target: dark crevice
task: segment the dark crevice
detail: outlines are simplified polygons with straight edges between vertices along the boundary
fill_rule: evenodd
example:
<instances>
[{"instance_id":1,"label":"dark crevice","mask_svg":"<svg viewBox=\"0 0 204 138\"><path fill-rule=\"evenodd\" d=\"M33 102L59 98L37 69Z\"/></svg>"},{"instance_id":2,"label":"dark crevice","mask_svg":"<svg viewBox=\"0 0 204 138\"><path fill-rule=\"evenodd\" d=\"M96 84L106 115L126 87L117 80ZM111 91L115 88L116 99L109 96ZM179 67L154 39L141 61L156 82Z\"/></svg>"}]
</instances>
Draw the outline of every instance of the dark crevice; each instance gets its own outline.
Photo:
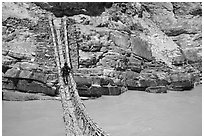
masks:
<instances>
[{"instance_id":1,"label":"dark crevice","mask_svg":"<svg viewBox=\"0 0 204 138\"><path fill-rule=\"evenodd\" d=\"M71 16L78 14L83 14L91 16L97 16L101 15L101 13L105 11L105 8L110 8L112 6L112 2L46 2L48 3L42 2L33 2L38 6L39 6L43 9L47 10L53 13L56 17Z\"/></svg>"}]
</instances>

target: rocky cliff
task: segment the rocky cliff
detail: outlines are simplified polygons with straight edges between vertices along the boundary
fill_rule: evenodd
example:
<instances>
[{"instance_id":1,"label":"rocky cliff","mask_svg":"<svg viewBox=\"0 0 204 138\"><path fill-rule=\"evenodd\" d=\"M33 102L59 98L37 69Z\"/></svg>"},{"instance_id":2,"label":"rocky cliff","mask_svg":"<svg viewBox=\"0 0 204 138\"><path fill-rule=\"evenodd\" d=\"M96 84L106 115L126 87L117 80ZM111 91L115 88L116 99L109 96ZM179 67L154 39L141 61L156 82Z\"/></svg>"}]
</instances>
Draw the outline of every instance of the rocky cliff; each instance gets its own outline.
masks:
<instances>
[{"instance_id":1,"label":"rocky cliff","mask_svg":"<svg viewBox=\"0 0 204 138\"><path fill-rule=\"evenodd\" d=\"M68 29L69 35L69 44L72 49L76 49L77 44L79 47L79 55L72 56L73 62L79 56L79 69L75 69L75 80L77 81L79 92L91 94L93 90L90 86L99 80L99 84L104 88L99 95L106 93L108 84L119 89L112 88L107 91L117 91L116 95L125 91L125 87L132 89L144 90L148 87L153 86L166 86L170 89L179 90L188 89L192 88L194 83L200 81L202 69L202 7L201 3L197 2L180 2L158 2L148 2L104 3L100 2L96 3L83 2L79 3L75 2L69 3L58 2L56 3L50 2L30 3L20 2L14 3L5 1L2 5L2 61L3 89L8 90L15 90L23 92L36 93L42 93L53 96L57 95L57 75L52 38L48 22L48 16L53 13L56 17L69 16L69 25ZM77 40L72 37L77 33ZM84 78L84 82L83 80L78 78Z\"/></svg>"}]
</instances>

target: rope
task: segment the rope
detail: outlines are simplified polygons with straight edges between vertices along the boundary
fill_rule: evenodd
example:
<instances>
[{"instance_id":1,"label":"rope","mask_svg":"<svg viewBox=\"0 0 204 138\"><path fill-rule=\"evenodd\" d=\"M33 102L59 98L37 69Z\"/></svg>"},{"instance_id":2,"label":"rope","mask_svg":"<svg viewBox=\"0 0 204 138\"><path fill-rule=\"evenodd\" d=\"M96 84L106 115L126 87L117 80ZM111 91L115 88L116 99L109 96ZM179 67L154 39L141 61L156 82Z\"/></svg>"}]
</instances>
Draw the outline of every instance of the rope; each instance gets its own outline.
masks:
<instances>
[{"instance_id":1,"label":"rope","mask_svg":"<svg viewBox=\"0 0 204 138\"><path fill-rule=\"evenodd\" d=\"M86 111L86 109L80 98L78 94L78 89L77 91L76 83L73 78L72 73L69 74L69 82L68 80L69 85L64 84L62 76L60 75L61 69L62 68L65 61L67 61L69 66L71 64L70 61L70 57L67 32L66 23L66 17L63 17L63 20L59 18L60 19L56 19L53 23L53 19L50 16L49 20L54 46L56 63L58 70L58 78L60 87L59 90L60 95L63 109L63 116L65 124L66 131L66 135L71 136L81 135L100 136L107 136L106 132L103 131L90 117ZM62 39L60 36L60 32L62 28L64 32L65 49L65 53L66 55L64 60L63 53ZM57 41L55 40L57 37Z\"/></svg>"}]
</instances>

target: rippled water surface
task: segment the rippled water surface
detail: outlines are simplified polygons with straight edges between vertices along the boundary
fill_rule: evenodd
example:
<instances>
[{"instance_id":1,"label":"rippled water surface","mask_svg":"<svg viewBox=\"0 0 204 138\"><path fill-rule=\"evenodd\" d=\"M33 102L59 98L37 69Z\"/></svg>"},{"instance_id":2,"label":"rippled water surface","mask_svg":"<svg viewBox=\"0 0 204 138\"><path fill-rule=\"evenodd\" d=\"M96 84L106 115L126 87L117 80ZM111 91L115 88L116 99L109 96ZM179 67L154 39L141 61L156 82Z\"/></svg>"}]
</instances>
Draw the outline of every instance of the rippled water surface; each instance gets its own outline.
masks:
<instances>
[{"instance_id":1,"label":"rippled water surface","mask_svg":"<svg viewBox=\"0 0 204 138\"><path fill-rule=\"evenodd\" d=\"M172 136L187 135L202 135L202 86L198 86L190 91L176 92L170 91L166 94L153 94L137 91L129 91L119 96L103 96L95 100L90 100L84 101L88 112L93 119L106 131L111 135L117 136L118 135L135 136L150 135L154 136L159 135L168 135Z\"/></svg>"}]
</instances>

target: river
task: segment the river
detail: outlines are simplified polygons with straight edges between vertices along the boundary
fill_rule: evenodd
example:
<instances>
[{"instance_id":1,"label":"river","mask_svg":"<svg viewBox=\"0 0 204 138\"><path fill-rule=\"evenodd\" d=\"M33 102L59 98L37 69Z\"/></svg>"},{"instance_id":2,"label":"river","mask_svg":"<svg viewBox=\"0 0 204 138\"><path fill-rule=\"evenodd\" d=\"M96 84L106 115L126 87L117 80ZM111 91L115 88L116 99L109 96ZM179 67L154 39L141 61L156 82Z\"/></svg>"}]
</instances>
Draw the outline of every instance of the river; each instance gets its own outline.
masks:
<instances>
[{"instance_id":1,"label":"river","mask_svg":"<svg viewBox=\"0 0 204 138\"><path fill-rule=\"evenodd\" d=\"M33 101L27 101L23 102L19 101L3 101L2 104L2 135L5 136L65 136L65 125L62 118L63 117L63 113L61 103L60 101L42 101L37 100Z\"/></svg>"},{"instance_id":2,"label":"river","mask_svg":"<svg viewBox=\"0 0 204 138\"><path fill-rule=\"evenodd\" d=\"M111 135L118 136L181 136L202 135L202 89L201 85L190 91L170 91L165 94L157 94L147 93L140 91L129 91L119 96L103 96L95 100L90 100L84 101L88 112L93 119L106 131Z\"/></svg>"},{"instance_id":3,"label":"river","mask_svg":"<svg viewBox=\"0 0 204 138\"><path fill-rule=\"evenodd\" d=\"M202 86L200 85L190 91L184 91L180 92L170 91L165 94L153 94L140 91L129 91L118 96L105 96L92 100L83 101L89 114L99 126L111 135L116 136L181 136L202 135ZM2 135L17 135L15 136L23 135L34 136L38 135L45 136L43 135L51 136L64 135L64 126L62 118L62 109L60 101L39 101L17 102L11 102L3 101L2 106Z\"/></svg>"}]
</instances>

